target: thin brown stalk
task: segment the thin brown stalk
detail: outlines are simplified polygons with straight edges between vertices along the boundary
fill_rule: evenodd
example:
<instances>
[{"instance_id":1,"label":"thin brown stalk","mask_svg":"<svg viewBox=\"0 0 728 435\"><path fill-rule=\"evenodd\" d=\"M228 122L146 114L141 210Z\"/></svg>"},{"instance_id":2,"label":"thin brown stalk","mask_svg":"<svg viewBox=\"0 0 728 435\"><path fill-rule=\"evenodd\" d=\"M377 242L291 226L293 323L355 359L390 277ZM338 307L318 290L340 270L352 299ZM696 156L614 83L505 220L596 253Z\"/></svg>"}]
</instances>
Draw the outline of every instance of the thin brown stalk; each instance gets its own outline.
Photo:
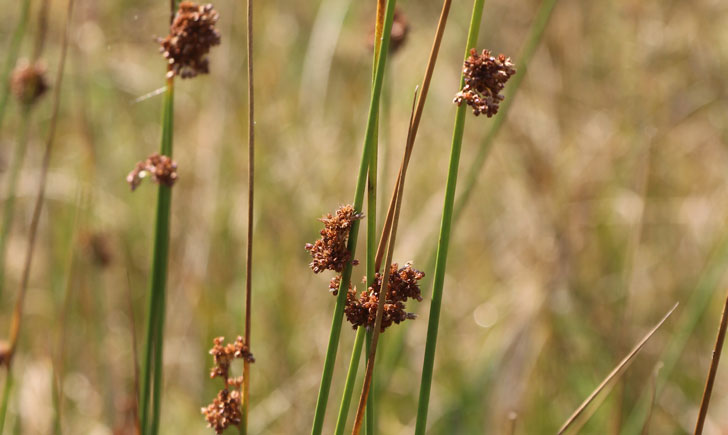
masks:
<instances>
[{"instance_id":1,"label":"thin brown stalk","mask_svg":"<svg viewBox=\"0 0 728 435\"><path fill-rule=\"evenodd\" d=\"M245 318L245 345L251 350L251 313L252 291L252 271L253 237L254 189L254 124L254 87L253 54L253 9L252 0L247 0L247 43L248 77L247 83L248 93L248 114L249 118L248 133L248 210L246 260ZM249 401L250 371L250 360L245 357L243 365L243 378L242 417L240 427L241 434L247 433Z\"/></svg>"},{"instance_id":2,"label":"thin brown stalk","mask_svg":"<svg viewBox=\"0 0 728 435\"><path fill-rule=\"evenodd\" d=\"M626 369L635 357L644 347L649 340L666 321L676 309L680 303L676 303L658 323L654 328L645 335L642 339L597 387L576 410L567 420L557 433L562 434L571 427L580 415L585 411L588 406L609 383L619 377Z\"/></svg>"},{"instance_id":3,"label":"thin brown stalk","mask_svg":"<svg viewBox=\"0 0 728 435\"><path fill-rule=\"evenodd\" d=\"M28 246L26 252L18 297L14 308L9 337L10 343L6 365L9 367L16 349L21 326L24 298L26 294L30 275L35 244L45 193L47 176L57 125L60 102L60 93L68 46L68 38L70 21L74 0L69 0L67 8L67 14L65 28L62 41L60 59L54 87L52 109L47 139L42 162L39 184L31 221Z\"/></svg>"},{"instance_id":4,"label":"thin brown stalk","mask_svg":"<svg viewBox=\"0 0 728 435\"><path fill-rule=\"evenodd\" d=\"M711 363L706 381L694 434L697 435L702 434L704 425L706 418L715 379L720 359L728 325L728 296L727 296L722 313L717 336L712 356Z\"/></svg>"},{"instance_id":5,"label":"thin brown stalk","mask_svg":"<svg viewBox=\"0 0 728 435\"><path fill-rule=\"evenodd\" d=\"M362 392L359 403L352 433L356 435L360 433L372 381L378 341L381 330L381 325L386 298L390 271L390 267L385 267L379 294L379 300L377 306L377 312L373 329L372 336ZM377 252L377 270L381 265L381 252L384 246L388 246L386 265L391 265L396 238L399 216L401 208L401 202L406 174L412 147L414 143L411 139L413 131L412 126L415 110L413 103L413 110L410 119L410 128L408 134L405 151L393 193L394 208L389 209L393 211L391 221L388 219L385 225L390 233L388 244L383 232ZM417 89L414 96L417 101Z\"/></svg>"}]
</instances>

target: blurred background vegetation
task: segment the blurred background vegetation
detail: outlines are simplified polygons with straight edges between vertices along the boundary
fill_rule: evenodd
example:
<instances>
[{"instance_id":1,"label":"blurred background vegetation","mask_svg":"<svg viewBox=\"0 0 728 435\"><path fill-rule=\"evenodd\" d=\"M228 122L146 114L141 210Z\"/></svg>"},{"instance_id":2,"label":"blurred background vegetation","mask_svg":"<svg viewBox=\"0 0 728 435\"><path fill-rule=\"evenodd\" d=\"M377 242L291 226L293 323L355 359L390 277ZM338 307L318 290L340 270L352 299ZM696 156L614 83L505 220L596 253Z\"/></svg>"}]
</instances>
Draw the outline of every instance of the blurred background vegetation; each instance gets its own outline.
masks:
<instances>
[{"instance_id":1,"label":"blurred background vegetation","mask_svg":"<svg viewBox=\"0 0 728 435\"><path fill-rule=\"evenodd\" d=\"M649 430L656 434L692 432L727 284L728 254L728 121L728 3L719 1L629 0L595 2L560 0L506 122L455 227L449 259L429 423L433 434L506 433L516 412L516 433L553 433L611 369L677 300L682 304L583 429L583 433L619 433L641 397L652 393L656 365L664 361ZM159 148L161 95L135 101L164 85L165 66L153 37L167 34L168 3L78 1L74 14L58 131L15 374L15 390L6 427L27 435L51 432L53 366L63 334L63 433L128 433L133 392L132 318L139 338L144 324L156 188L146 184L132 194L124 179L136 162ZM371 78L370 36L376 3L341 0L302 2L272 0L256 2L257 137L253 333L251 433L308 433L312 418L334 302L327 289L329 276L313 276L304 244L318 238L318 217L351 200L363 137ZM223 44L212 51L210 75L176 84L175 154L180 178L174 189L162 433L212 433L198 410L215 396L219 384L208 379L212 337L242 335L247 175L244 4L217 1ZM457 89L471 1L454 2L406 186L395 262L410 261L428 273L439 222ZM403 147L413 90L421 80L442 2L404 0L399 2L411 25L408 41L389 63L380 155L382 193L390 191ZM378 423L381 434L411 433L414 424L430 292L427 277L423 303L408 305L421 316L384 333L378 377ZM35 107L8 251L4 292L0 296L0 324L7 327L17 291L51 106L48 96ZM540 2L532 0L487 2L480 47L507 54L516 60ZM728 369L719 370L706 433L728 433ZM0 133L0 179L4 185L19 127L19 106L12 101ZM325 432L332 428L354 335L349 327L343 332ZM54 76L66 1L52 2L44 61ZM468 117L461 170L465 175L492 120ZM0 40L5 51L21 7L10 2L1 9ZM37 0L20 54L28 58L37 26Z\"/></svg>"}]
</instances>

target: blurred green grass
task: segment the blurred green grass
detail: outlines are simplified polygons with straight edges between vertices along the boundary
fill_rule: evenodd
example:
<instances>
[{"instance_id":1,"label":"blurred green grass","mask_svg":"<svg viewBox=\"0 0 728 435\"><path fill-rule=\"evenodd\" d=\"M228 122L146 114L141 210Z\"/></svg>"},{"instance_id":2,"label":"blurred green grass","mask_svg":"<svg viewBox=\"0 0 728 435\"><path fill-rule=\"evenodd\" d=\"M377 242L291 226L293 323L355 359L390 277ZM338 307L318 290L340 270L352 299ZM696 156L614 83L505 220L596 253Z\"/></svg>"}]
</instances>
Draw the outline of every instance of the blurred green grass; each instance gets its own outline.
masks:
<instances>
[{"instance_id":1,"label":"blurred green grass","mask_svg":"<svg viewBox=\"0 0 728 435\"><path fill-rule=\"evenodd\" d=\"M431 433L504 432L510 411L518 412L517 433L552 433L659 317L676 301L682 302L678 317L706 271L712 274L711 302L691 334L652 414L651 433L684 433L693 428L725 289L725 262L713 260L725 235L727 143L728 6L715 0L582 2L561 0L504 126L453 235L430 412ZM72 297L67 320L64 433L108 433L124 425L133 379L128 291L131 286L137 334L142 330L153 223L154 189L144 185L132 195L123 179L135 162L157 149L162 96L133 101L163 84L164 64L152 37L165 34L165 2L78 2L58 134L26 313L9 422L22 421L22 434L48 433L52 421L51 370L66 282ZM318 217L350 199L353 192L369 93L371 55L367 47L373 4L343 1L343 12L318 10L322 3L270 1L258 5L256 25L258 140L253 339L255 357L250 425L252 433L305 433L310 426L334 301L327 291L328 277L311 275L303 244L318 237ZM224 43L211 54L211 75L176 84L175 156L180 167L173 208L162 433L210 433L198 409L212 399L218 386L208 378L212 337L242 335L246 187L244 15L241 3L217 4ZM395 260L424 266L433 247L442 199L461 56L471 3L455 3L408 175ZM379 157L391 159L379 180L392 182L404 141L412 90L420 82L441 2L401 1L412 27L408 42L391 63L391 132ZM379 406L381 434L412 432L430 291L422 304L409 306L421 316L383 335L383 353L404 333L403 356L382 393ZM44 100L36 110L9 248L0 323L8 326L20 271L50 105ZM582 432L603 433L614 426L619 406L625 419L647 385L655 364L681 323L672 319L629 368L621 403L613 393ZM487 2L480 45L515 57L523 43L539 1ZM728 370L719 370L706 434L728 431ZM19 107L11 102L0 136L0 176L3 182L19 126ZM463 150L463 171L474 157L490 121L469 119ZM52 2L46 64L55 72L63 5ZM83 239L88 233L106 236L114 259L107 268L95 263ZM331 397L339 398L354 332L345 328ZM0 24L1 47L6 47L20 7L6 7ZM341 31L323 34L330 44L309 44L315 25ZM332 427L337 400L331 400L326 427ZM20 52L30 53L28 37Z\"/></svg>"}]
</instances>

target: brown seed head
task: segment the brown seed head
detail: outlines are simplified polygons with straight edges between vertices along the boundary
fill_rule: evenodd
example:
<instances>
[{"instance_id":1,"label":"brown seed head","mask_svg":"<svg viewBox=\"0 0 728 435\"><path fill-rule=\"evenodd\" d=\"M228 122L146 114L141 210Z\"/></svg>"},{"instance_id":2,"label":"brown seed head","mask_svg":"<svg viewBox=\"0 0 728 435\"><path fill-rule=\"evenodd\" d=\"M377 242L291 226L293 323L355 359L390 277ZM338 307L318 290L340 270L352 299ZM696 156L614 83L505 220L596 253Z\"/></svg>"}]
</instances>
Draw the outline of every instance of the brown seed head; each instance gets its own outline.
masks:
<instances>
[{"instance_id":1,"label":"brown seed head","mask_svg":"<svg viewBox=\"0 0 728 435\"><path fill-rule=\"evenodd\" d=\"M381 332L394 323L398 324L407 319L415 319L415 314L406 312L405 302L410 298L420 301L422 300L418 283L426 274L411 267L409 263L399 269L396 263L391 265L388 286L387 298L385 302L381 326ZM362 326L373 327L375 322L380 290L383 278L381 274L377 272L373 285L366 290L357 298L355 289L349 289L345 311L347 319L355 327Z\"/></svg>"},{"instance_id":2,"label":"brown seed head","mask_svg":"<svg viewBox=\"0 0 728 435\"><path fill-rule=\"evenodd\" d=\"M158 40L161 46L160 50L169 63L171 68L167 75L172 76L178 75L183 78L189 78L209 73L209 66L207 56L211 47L220 44L221 38L219 31L214 27L220 17L211 4L199 5L189 1L182 1L171 26L169 35Z\"/></svg>"},{"instance_id":3,"label":"brown seed head","mask_svg":"<svg viewBox=\"0 0 728 435\"><path fill-rule=\"evenodd\" d=\"M10 86L13 94L23 105L32 105L47 91L48 85L45 76L46 69L39 61L34 64L30 64L27 60L20 60L12 73Z\"/></svg>"},{"instance_id":4,"label":"brown seed head","mask_svg":"<svg viewBox=\"0 0 728 435\"><path fill-rule=\"evenodd\" d=\"M145 177L150 173L153 181L157 183L172 187L177 179L177 163L170 158L166 156L154 153L145 160L138 162L136 166L127 176L126 180L130 184L132 191L136 189Z\"/></svg>"},{"instance_id":5,"label":"brown seed head","mask_svg":"<svg viewBox=\"0 0 728 435\"><path fill-rule=\"evenodd\" d=\"M455 97L454 102L459 106L464 102L473 108L473 113L477 116L483 112L487 117L491 117L497 113L500 102L505 98L500 93L509 79L516 73L514 66L510 59L501 54L494 58L489 50L483 50L479 56L475 49L471 49L470 55L464 63L463 71L465 86Z\"/></svg>"},{"instance_id":6,"label":"brown seed head","mask_svg":"<svg viewBox=\"0 0 728 435\"><path fill-rule=\"evenodd\" d=\"M241 336L237 336L235 342L224 345L224 337L218 337L213 340L213 347L209 352L212 356L215 364L210 373L210 378L221 377L227 384L230 380L229 370L232 362L236 358L248 360L250 362L254 362L255 360L248 347Z\"/></svg>"},{"instance_id":7,"label":"brown seed head","mask_svg":"<svg viewBox=\"0 0 728 435\"><path fill-rule=\"evenodd\" d=\"M362 218L363 214L357 213L351 205L345 205L338 209L335 216L328 214L319 220L324 223L324 227L320 233L322 237L313 244L306 244L305 247L311 254L314 260L309 264L314 273L319 273L327 269L336 271L340 273L351 259L351 255L347 249L348 238L352 223L357 220ZM355 260L351 262L355 265L359 263Z\"/></svg>"},{"instance_id":8,"label":"brown seed head","mask_svg":"<svg viewBox=\"0 0 728 435\"><path fill-rule=\"evenodd\" d=\"M206 407L201 409L202 414L204 414L210 428L214 430L216 434L221 434L229 427L233 425L236 426L240 424L241 420L241 393L239 389L227 390L229 389L221 389L212 403Z\"/></svg>"}]
</instances>

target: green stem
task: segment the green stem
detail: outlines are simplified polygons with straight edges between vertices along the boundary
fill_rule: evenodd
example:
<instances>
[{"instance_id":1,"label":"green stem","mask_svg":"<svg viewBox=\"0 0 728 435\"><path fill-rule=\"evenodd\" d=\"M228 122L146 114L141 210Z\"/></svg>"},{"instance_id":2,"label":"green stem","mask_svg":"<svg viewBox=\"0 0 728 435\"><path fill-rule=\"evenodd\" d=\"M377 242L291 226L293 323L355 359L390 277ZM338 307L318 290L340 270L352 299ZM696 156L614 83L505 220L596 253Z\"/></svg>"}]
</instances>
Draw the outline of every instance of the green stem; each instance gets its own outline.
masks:
<instances>
[{"instance_id":1,"label":"green stem","mask_svg":"<svg viewBox=\"0 0 728 435\"><path fill-rule=\"evenodd\" d=\"M172 192L170 186L160 185L158 195L152 265L149 295L149 309L147 322L146 341L142 371L142 384L140 402L140 416L142 432L146 434L156 434L158 430L160 417L163 374L163 335L166 299L165 294L167 275L170 222L171 198ZM164 102L162 127L161 154L172 157L173 109L174 93L173 80L168 79ZM149 421L149 414L150 402L152 403L152 422Z\"/></svg>"},{"instance_id":2,"label":"green stem","mask_svg":"<svg viewBox=\"0 0 728 435\"><path fill-rule=\"evenodd\" d=\"M364 144L358 175L354 202L353 206L357 211L361 211L365 192L369 160L371 151L375 145L377 128L377 117L391 32L393 12L395 0L389 0L382 41L381 51L377 61L375 76L371 97ZM319 392L311 434L316 435L321 434L329 395L338 346L347 294L352 274L352 266L349 262L343 271L335 307ZM347 248L353 259L355 255L359 226L359 220L353 222L349 236Z\"/></svg>"},{"instance_id":3,"label":"green stem","mask_svg":"<svg viewBox=\"0 0 728 435\"><path fill-rule=\"evenodd\" d=\"M13 381L12 372L12 365L8 365L6 368L6 377L5 384L3 390L2 401L0 405L0 434L4 432L4 425L7 413L8 404Z\"/></svg>"},{"instance_id":4,"label":"green stem","mask_svg":"<svg viewBox=\"0 0 728 435\"><path fill-rule=\"evenodd\" d=\"M341 435L344 433L354 387L358 370L363 345L366 334L366 328L360 326L357 331L344 389L340 405L335 431L335 435Z\"/></svg>"},{"instance_id":5,"label":"green stem","mask_svg":"<svg viewBox=\"0 0 728 435\"><path fill-rule=\"evenodd\" d=\"M462 104L457 110L452 142L452 146L446 188L445 198L436 259L432 301L429 318L417 416L415 434L424 435L426 428L426 424L432 380L435 352L446 266L454 204L459 162L465 122L465 118L467 106ZM465 53L465 59L469 54L469 50L475 47L477 41L484 4L484 0L475 0L473 8ZM464 77L461 77L460 88L464 87Z\"/></svg>"},{"instance_id":6,"label":"green stem","mask_svg":"<svg viewBox=\"0 0 728 435\"><path fill-rule=\"evenodd\" d=\"M7 240L9 236L12 225L14 213L14 208L17 191L17 187L26 152L29 133L31 107L28 105L24 105L21 114L21 121L19 135L14 151L12 160L10 166L10 170L3 210L2 223L0 230L0 298L4 290L5 274L5 263Z\"/></svg>"},{"instance_id":7,"label":"green stem","mask_svg":"<svg viewBox=\"0 0 728 435\"><path fill-rule=\"evenodd\" d=\"M2 73L0 73L0 130L1 130L5 112L10 93L9 80L11 72L16 63L20 46L28 21L31 0L26 0L22 2L19 20L14 32L9 46L7 49L7 53L3 67Z\"/></svg>"}]
</instances>

